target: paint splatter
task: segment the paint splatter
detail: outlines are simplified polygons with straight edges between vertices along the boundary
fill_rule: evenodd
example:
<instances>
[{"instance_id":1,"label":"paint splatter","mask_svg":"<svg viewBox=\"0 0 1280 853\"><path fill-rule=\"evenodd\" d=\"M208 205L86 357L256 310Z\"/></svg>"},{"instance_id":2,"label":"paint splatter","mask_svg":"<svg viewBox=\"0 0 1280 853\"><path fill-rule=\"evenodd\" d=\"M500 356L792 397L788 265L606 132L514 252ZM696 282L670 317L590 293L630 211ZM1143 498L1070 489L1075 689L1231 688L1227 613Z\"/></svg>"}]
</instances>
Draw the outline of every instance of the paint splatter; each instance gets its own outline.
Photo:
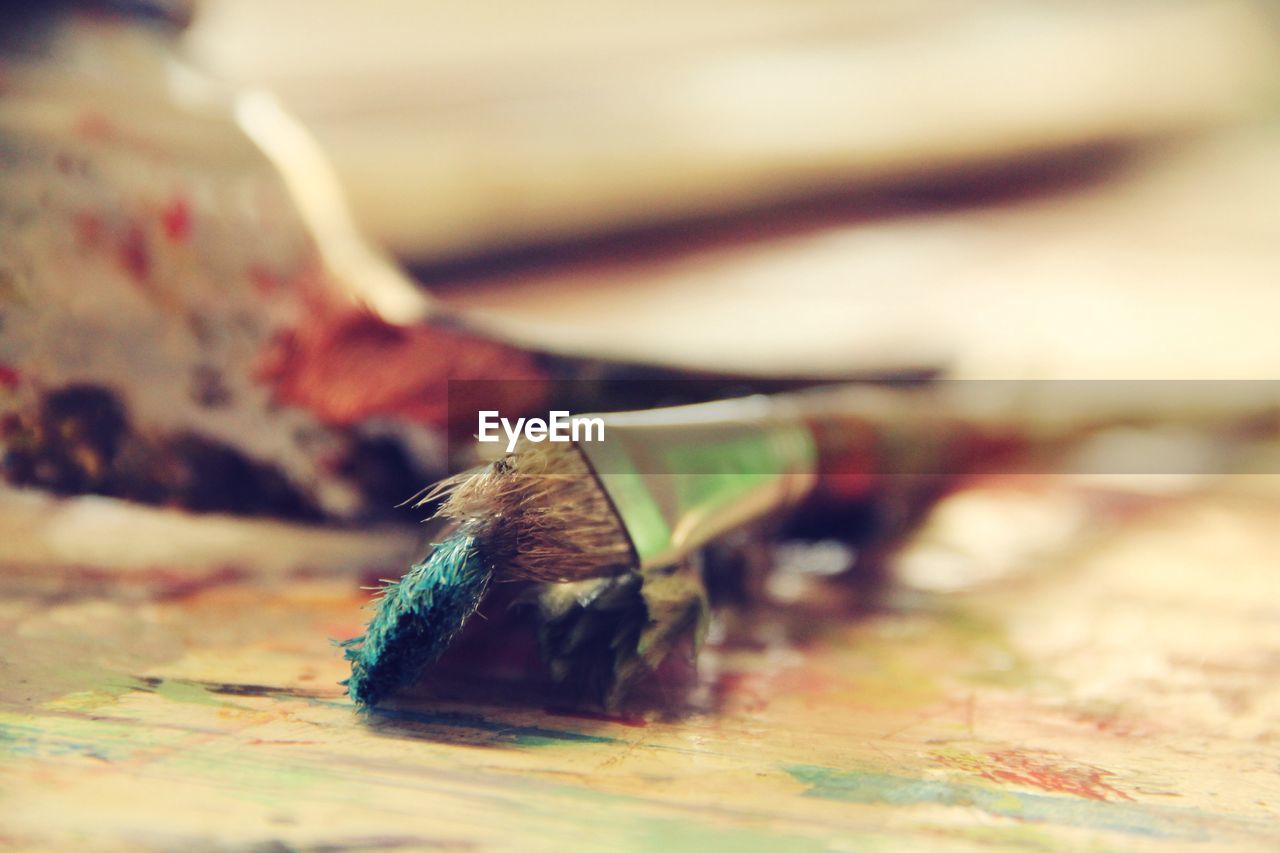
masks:
<instances>
[{"instance_id":1,"label":"paint splatter","mask_svg":"<svg viewBox=\"0 0 1280 853\"><path fill-rule=\"evenodd\" d=\"M449 418L448 384L452 380L475 379L522 380L501 383L505 398L498 407L504 411L529 411L542 403L545 393L544 374L528 354L456 329L436 325L395 326L362 307L310 298L308 316L298 326L277 336L264 350L254 376L271 386L276 401L306 409L322 422L334 426L349 426L375 416L393 416L436 427L447 425ZM473 432L474 420L465 426Z\"/></svg>"},{"instance_id":2,"label":"paint splatter","mask_svg":"<svg viewBox=\"0 0 1280 853\"><path fill-rule=\"evenodd\" d=\"M1107 782L1116 775L1099 767L1068 762L1048 753L1010 749L989 752L979 755L956 750L935 751L931 757L941 765L965 771L994 782L1022 785L1056 793L1063 793L1092 800L1134 800L1131 796Z\"/></svg>"},{"instance_id":3,"label":"paint splatter","mask_svg":"<svg viewBox=\"0 0 1280 853\"><path fill-rule=\"evenodd\" d=\"M111 139L115 134L115 128L110 119L100 113L92 111L87 111L80 116L76 124L76 129L79 134L89 139L97 141L103 141Z\"/></svg>"},{"instance_id":4,"label":"paint splatter","mask_svg":"<svg viewBox=\"0 0 1280 853\"><path fill-rule=\"evenodd\" d=\"M74 228L79 246L86 249L94 249L101 245L105 233L105 229L102 219L96 214L89 212L82 212L75 215L74 220Z\"/></svg>"},{"instance_id":5,"label":"paint splatter","mask_svg":"<svg viewBox=\"0 0 1280 853\"><path fill-rule=\"evenodd\" d=\"M959 784L873 772L849 771L810 765L792 765L784 769L795 780L808 786L804 796L856 803L878 803L898 806L935 805L974 808L993 815L1025 821L1157 837L1173 837L1189 840L1205 840L1210 837L1202 816L1194 812L1145 807L1134 804L1001 790L977 785Z\"/></svg>"},{"instance_id":6,"label":"paint splatter","mask_svg":"<svg viewBox=\"0 0 1280 853\"><path fill-rule=\"evenodd\" d=\"M151 268L151 258L145 235L139 226L133 225L126 231L117 247L117 255L120 265L136 283L143 284L149 280Z\"/></svg>"},{"instance_id":7,"label":"paint splatter","mask_svg":"<svg viewBox=\"0 0 1280 853\"><path fill-rule=\"evenodd\" d=\"M160 217L161 226L165 235L171 242L178 243L185 242L191 233L192 225L192 218L189 204L183 196L178 195L173 197L161 212Z\"/></svg>"},{"instance_id":8,"label":"paint splatter","mask_svg":"<svg viewBox=\"0 0 1280 853\"><path fill-rule=\"evenodd\" d=\"M264 296L268 296L280 290L283 283L279 276L266 267L258 264L252 264L246 271L246 276L256 292Z\"/></svg>"}]
</instances>

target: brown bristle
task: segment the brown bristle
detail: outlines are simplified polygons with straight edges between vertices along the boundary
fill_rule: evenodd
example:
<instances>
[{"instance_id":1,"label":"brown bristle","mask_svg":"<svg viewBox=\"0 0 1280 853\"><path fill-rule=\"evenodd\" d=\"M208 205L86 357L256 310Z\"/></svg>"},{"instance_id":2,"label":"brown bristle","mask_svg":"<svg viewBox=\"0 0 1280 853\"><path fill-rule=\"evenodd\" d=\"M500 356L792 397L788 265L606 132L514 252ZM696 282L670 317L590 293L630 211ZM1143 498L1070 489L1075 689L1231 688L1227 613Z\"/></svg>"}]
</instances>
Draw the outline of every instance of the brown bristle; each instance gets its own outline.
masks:
<instances>
[{"instance_id":1,"label":"brown bristle","mask_svg":"<svg viewBox=\"0 0 1280 853\"><path fill-rule=\"evenodd\" d=\"M484 541L498 577L525 578L540 581L570 581L615 574L634 566L634 554L628 537L612 505L575 444L532 443L522 439L512 454L480 469L457 476L436 486L422 502L445 497L439 515L459 521L475 519L485 523Z\"/></svg>"}]
</instances>

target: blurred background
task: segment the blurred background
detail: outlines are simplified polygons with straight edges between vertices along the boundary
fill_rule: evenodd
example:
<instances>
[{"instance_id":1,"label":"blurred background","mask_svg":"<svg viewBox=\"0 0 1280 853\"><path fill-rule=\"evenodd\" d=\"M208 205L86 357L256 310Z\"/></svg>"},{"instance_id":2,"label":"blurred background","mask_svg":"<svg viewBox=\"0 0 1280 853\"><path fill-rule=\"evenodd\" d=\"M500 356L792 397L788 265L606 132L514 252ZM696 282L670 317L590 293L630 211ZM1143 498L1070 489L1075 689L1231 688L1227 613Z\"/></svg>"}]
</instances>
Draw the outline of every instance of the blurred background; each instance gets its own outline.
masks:
<instances>
[{"instance_id":1,"label":"blurred background","mask_svg":"<svg viewBox=\"0 0 1280 853\"><path fill-rule=\"evenodd\" d=\"M223 79L270 90L309 128L334 165L362 231L405 261L441 299L516 340L543 347L644 361L783 374L844 373L852 368L939 365L965 376L1231 378L1268 376L1277 354L1269 320L1275 310L1278 190L1275 7L1251 2L963 3L687 2L665 5L559 2L532 7L459 4L215 1L202 5L180 45L187 57Z\"/></svg>"}]
</instances>

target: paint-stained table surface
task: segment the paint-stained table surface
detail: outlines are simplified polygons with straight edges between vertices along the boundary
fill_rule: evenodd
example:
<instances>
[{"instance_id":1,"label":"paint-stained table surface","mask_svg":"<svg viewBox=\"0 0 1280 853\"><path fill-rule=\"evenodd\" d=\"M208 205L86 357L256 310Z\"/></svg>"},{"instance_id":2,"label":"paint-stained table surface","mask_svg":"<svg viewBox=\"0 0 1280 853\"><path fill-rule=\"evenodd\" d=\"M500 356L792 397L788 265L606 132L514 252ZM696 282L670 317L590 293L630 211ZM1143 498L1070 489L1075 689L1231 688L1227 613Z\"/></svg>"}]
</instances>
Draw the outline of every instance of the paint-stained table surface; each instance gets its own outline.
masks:
<instances>
[{"instance_id":1,"label":"paint-stained table surface","mask_svg":"<svg viewBox=\"0 0 1280 853\"><path fill-rule=\"evenodd\" d=\"M493 681L471 686L453 677L377 713L357 714L339 686L345 664L329 640L359 631L364 597L357 574L289 567L217 566L216 554L201 569L89 569L80 557L7 549L0 632L5 674L0 694L0 839L20 847L332 849L427 846L538 849L810 849L1027 847L1273 849L1280 844L1280 547L1275 496L1244 491L1171 500L1013 579L955 593L891 592L882 607L852 616L827 600L760 615L706 650L696 684L641 712L614 718L570 713L538 691Z\"/></svg>"}]
</instances>

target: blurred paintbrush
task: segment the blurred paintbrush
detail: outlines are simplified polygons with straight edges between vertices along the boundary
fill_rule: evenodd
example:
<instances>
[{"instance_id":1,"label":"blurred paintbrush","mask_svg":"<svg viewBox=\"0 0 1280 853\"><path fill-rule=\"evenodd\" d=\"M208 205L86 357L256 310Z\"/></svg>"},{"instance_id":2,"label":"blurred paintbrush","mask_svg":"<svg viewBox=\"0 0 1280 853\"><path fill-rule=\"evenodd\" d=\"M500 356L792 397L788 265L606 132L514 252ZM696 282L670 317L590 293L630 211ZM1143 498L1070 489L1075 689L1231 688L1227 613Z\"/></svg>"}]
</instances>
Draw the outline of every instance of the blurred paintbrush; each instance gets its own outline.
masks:
<instances>
[{"instance_id":1,"label":"blurred paintbrush","mask_svg":"<svg viewBox=\"0 0 1280 853\"><path fill-rule=\"evenodd\" d=\"M1150 386L1173 392L1162 399L1135 395L1136 386L1074 384L1065 398L1028 397L1041 385L1002 384L976 386L952 383L893 389L846 386L645 411L596 415L604 426L598 439L556 443L522 439L510 455L436 486L422 502L445 498L439 513L459 524L426 561L388 588L365 636L347 643L352 669L349 690L358 703L370 706L413 679L440 654L476 608L491 579L582 583L598 579L640 577L642 583L675 575L703 547L727 533L814 501L843 505L866 499L885 477L930 481L993 468L1061 447L1092 430L1117 424L1178 422L1192 427L1220 427L1274 404L1274 382L1230 386L1231 396L1185 399L1187 387ZM544 597L544 629L573 609ZM698 613L687 588L676 598L680 621ZM588 586L586 596L609 592L608 586ZM1103 392L1091 399L1084 395L1089 388Z\"/></svg>"}]
</instances>

